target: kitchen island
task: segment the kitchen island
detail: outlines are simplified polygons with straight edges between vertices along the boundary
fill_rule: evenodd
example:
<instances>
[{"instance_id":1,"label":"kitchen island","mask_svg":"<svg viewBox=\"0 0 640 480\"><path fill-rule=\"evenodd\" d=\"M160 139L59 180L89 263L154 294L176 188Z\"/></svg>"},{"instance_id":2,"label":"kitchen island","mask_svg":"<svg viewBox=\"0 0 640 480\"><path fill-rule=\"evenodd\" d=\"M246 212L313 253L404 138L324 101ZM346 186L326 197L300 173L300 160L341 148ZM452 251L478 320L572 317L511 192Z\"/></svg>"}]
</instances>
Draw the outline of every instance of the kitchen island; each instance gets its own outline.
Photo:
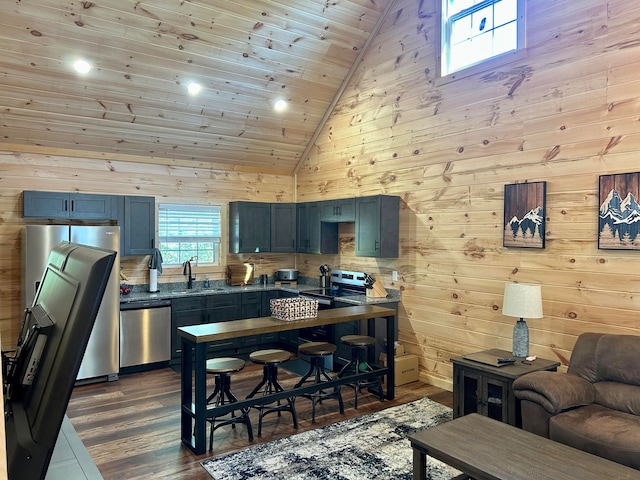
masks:
<instances>
[{"instance_id":1,"label":"kitchen island","mask_svg":"<svg viewBox=\"0 0 640 480\"><path fill-rule=\"evenodd\" d=\"M374 318L384 318L386 322L387 338L394 338L397 323L395 310L383 307L368 305L363 305L319 311L317 317L293 321L285 321L270 317L263 317L195 325L177 328L182 341L181 404L181 441L196 454L204 454L206 449L206 426L207 418L219 416L234 410L273 402L277 400L312 392L324 388L351 383L358 379L367 379L379 376L387 375L386 390L386 398L390 400L395 397L395 379L394 374L395 364L393 342L387 342L387 365L378 367L372 371L336 379L322 385L308 385L216 407L207 405L206 376L207 344L216 341L266 333L354 321L367 320L369 329L374 329Z\"/></svg>"}]
</instances>

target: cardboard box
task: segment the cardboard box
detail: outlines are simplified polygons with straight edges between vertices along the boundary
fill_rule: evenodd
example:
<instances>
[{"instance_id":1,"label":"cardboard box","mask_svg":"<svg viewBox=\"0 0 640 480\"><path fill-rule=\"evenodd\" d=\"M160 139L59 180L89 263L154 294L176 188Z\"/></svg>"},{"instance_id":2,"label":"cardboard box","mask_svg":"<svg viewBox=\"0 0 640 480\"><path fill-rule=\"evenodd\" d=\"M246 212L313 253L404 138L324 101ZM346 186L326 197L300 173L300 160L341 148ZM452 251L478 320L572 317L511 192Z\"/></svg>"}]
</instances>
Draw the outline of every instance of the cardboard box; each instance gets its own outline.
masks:
<instances>
[{"instance_id":1,"label":"cardboard box","mask_svg":"<svg viewBox=\"0 0 640 480\"><path fill-rule=\"evenodd\" d=\"M418 366L418 356L411 354L405 354L407 355L395 356L395 386L407 384L418 380L418 375L419 371ZM381 353L381 364L386 366L386 355ZM386 375L385 377L385 383L386 381ZM384 356L384 362L383 359L383 354Z\"/></svg>"},{"instance_id":2,"label":"cardboard box","mask_svg":"<svg viewBox=\"0 0 640 480\"><path fill-rule=\"evenodd\" d=\"M395 348L395 356L396 358L405 354L405 350L403 345L399 343L396 343ZM381 352L380 355L379 362L384 365L386 365L386 359L387 355L386 352Z\"/></svg>"}]
</instances>

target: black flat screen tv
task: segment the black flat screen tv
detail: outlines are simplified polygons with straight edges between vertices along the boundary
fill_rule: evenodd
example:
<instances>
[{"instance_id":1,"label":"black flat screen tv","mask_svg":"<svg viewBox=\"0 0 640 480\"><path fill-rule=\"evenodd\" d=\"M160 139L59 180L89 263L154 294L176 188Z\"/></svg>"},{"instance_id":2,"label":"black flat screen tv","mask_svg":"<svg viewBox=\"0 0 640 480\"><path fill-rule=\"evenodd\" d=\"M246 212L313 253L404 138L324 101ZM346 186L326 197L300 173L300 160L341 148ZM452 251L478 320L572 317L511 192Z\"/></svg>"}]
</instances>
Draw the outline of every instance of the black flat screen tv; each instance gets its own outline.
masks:
<instances>
[{"instance_id":1,"label":"black flat screen tv","mask_svg":"<svg viewBox=\"0 0 640 480\"><path fill-rule=\"evenodd\" d=\"M44 479L48 468L81 363L116 256L116 252L67 242L63 242L53 248L32 306L26 310L14 357L3 356L6 443L9 480Z\"/></svg>"}]
</instances>

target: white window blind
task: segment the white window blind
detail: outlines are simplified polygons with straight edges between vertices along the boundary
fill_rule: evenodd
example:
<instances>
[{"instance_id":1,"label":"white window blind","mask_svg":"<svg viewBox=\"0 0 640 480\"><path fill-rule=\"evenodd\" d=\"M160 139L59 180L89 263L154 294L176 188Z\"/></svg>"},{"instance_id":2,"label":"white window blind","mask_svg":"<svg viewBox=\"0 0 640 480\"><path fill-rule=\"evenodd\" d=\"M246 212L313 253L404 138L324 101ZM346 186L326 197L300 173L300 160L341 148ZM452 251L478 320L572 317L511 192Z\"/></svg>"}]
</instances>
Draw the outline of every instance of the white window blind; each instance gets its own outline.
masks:
<instances>
[{"instance_id":1,"label":"white window blind","mask_svg":"<svg viewBox=\"0 0 640 480\"><path fill-rule=\"evenodd\" d=\"M159 204L159 240L164 262L168 264L180 264L194 257L198 257L198 263L210 263L217 264L219 260L219 252L221 236L221 206L166 204Z\"/></svg>"}]
</instances>

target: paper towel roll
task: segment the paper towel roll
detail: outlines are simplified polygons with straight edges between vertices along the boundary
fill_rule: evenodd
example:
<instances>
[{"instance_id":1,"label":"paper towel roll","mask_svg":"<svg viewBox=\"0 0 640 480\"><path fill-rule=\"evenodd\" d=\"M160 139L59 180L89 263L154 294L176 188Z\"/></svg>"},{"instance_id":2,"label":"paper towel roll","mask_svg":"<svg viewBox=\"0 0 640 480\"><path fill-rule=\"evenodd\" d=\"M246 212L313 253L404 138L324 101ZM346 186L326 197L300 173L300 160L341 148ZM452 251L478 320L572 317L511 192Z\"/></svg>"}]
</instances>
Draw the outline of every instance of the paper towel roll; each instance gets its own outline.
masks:
<instances>
[{"instance_id":1,"label":"paper towel roll","mask_svg":"<svg viewBox=\"0 0 640 480\"><path fill-rule=\"evenodd\" d=\"M156 269L150 269L149 272L150 273L149 290L151 292L156 292L158 291L157 284L157 278L158 270Z\"/></svg>"}]
</instances>

